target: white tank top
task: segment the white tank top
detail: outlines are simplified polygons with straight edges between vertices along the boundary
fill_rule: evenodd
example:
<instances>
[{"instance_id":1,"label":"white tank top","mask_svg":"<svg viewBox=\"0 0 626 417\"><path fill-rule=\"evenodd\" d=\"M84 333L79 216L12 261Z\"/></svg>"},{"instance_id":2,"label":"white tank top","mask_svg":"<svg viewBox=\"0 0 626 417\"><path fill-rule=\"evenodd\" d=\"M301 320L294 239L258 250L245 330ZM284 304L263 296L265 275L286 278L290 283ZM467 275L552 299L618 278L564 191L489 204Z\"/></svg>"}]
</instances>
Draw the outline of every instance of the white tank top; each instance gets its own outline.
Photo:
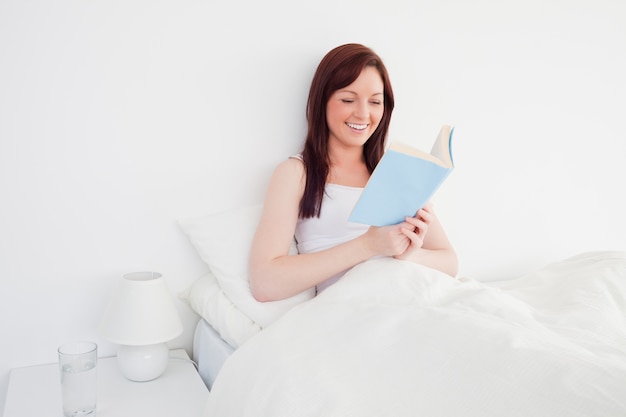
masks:
<instances>
[{"instance_id":1,"label":"white tank top","mask_svg":"<svg viewBox=\"0 0 626 417\"><path fill-rule=\"evenodd\" d=\"M370 226L361 224L348 222L348 218L363 189L359 187L353 187L328 183L325 187L325 193L322 201L320 217L314 217L298 220L295 231L295 236L299 253L308 253L317 252L356 238L367 231ZM325 281L317 286L318 293L337 281L346 271L342 272Z\"/></svg>"}]
</instances>

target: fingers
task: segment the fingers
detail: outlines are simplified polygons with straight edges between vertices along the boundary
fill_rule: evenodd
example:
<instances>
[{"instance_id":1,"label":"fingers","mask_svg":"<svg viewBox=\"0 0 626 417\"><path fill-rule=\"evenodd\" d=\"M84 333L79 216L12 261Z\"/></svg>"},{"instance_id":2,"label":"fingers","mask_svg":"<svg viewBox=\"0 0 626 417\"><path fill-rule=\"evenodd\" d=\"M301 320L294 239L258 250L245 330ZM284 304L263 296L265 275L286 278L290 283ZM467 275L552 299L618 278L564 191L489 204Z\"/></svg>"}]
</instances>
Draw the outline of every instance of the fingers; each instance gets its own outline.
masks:
<instances>
[{"instance_id":1,"label":"fingers","mask_svg":"<svg viewBox=\"0 0 626 417\"><path fill-rule=\"evenodd\" d=\"M418 228L414 231L402 227L402 233L407 236L410 242L410 247L417 248L421 248L424 242L425 230Z\"/></svg>"},{"instance_id":2,"label":"fingers","mask_svg":"<svg viewBox=\"0 0 626 417\"><path fill-rule=\"evenodd\" d=\"M404 226L404 227L412 230L418 233L425 232L428 227L428 223L430 219L425 219L422 217L406 217L404 225L408 225L409 227Z\"/></svg>"},{"instance_id":3,"label":"fingers","mask_svg":"<svg viewBox=\"0 0 626 417\"><path fill-rule=\"evenodd\" d=\"M429 212L433 212L434 206L432 202L430 201L428 201L424 206L422 209L423 210L425 210Z\"/></svg>"},{"instance_id":4,"label":"fingers","mask_svg":"<svg viewBox=\"0 0 626 417\"><path fill-rule=\"evenodd\" d=\"M419 210L414 217L406 217L404 222L399 224L401 234L408 238L408 247L400 255L396 255L396 257L401 258L410 257L413 252L422 248L429 226L429 224L435 220L432 202L428 202L423 208Z\"/></svg>"},{"instance_id":5,"label":"fingers","mask_svg":"<svg viewBox=\"0 0 626 417\"><path fill-rule=\"evenodd\" d=\"M416 217L421 218L425 221L425 222L430 223L434 217L434 210L433 212L432 207L429 203L428 205L418 211Z\"/></svg>"}]
</instances>

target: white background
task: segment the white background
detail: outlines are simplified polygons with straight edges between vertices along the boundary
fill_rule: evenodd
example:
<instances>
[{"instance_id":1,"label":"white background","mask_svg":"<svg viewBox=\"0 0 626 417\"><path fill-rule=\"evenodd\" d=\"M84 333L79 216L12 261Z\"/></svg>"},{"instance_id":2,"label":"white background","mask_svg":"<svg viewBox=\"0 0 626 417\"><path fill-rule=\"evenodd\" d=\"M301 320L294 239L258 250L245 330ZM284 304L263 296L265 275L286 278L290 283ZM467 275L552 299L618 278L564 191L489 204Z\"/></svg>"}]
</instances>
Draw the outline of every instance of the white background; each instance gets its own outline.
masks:
<instances>
[{"instance_id":1,"label":"white background","mask_svg":"<svg viewBox=\"0 0 626 417\"><path fill-rule=\"evenodd\" d=\"M377 51L387 63L397 99L390 137L428 149L442 123L456 125L454 145L456 169L434 200L461 260L461 274L483 280L514 277L585 250L626 250L625 221L626 138L622 125L626 112L626 4L622 0L428 1L317 0L305 3L282 0L225 2L181 0L0 0L0 327L0 411L4 403L10 368L56 361L56 346L71 339L97 340L103 357L116 350L96 333L99 319L122 273L152 269L164 274L174 296L207 269L177 226L176 220L260 201L274 164L300 149L304 132L304 108L310 80L319 60L331 48L346 42L362 42ZM196 317L177 300L186 332L170 345L189 349Z\"/></svg>"}]
</instances>

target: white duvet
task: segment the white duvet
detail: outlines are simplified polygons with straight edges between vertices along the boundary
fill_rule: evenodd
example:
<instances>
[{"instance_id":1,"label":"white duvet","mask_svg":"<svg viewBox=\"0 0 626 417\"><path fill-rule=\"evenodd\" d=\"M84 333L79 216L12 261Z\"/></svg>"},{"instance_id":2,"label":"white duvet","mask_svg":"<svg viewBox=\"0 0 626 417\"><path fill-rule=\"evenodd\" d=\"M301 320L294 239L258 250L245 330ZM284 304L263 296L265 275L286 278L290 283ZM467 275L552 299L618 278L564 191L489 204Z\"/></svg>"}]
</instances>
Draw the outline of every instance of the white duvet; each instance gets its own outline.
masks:
<instances>
[{"instance_id":1,"label":"white duvet","mask_svg":"<svg viewBox=\"0 0 626 417\"><path fill-rule=\"evenodd\" d=\"M206 409L206 417L392 416L465 417L515 416L534 417L592 416L609 417L626 417L626 252L597 252L579 255L495 288L472 280L456 280L436 271L407 262L385 259L372 260L358 266L317 297L296 307L242 346L227 360L214 385Z\"/></svg>"}]
</instances>

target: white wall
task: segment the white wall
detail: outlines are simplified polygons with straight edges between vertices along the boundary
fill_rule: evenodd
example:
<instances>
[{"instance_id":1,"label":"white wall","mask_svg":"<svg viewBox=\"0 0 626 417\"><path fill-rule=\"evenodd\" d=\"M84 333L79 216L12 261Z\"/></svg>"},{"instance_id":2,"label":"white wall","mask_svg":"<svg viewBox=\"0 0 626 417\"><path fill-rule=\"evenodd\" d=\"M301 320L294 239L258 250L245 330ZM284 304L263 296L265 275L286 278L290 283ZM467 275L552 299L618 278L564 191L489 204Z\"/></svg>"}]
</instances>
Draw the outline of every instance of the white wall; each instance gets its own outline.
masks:
<instances>
[{"instance_id":1,"label":"white wall","mask_svg":"<svg viewBox=\"0 0 626 417\"><path fill-rule=\"evenodd\" d=\"M273 165L300 147L304 131L304 106L310 78L321 55L338 44L355 41L372 46L387 62L397 99L391 137L428 148L441 123L456 124L455 153L457 169L436 198L438 210L458 251L462 274L485 280L517 276L552 261L587 250L626 249L626 228L624 194L626 139L622 126L626 109L626 3L620 0L428 1L317 0L303 5L287 0L229 2L180 0L126 0L90 1L0 0L0 294L2 343L0 347L0 411L3 407L10 368L56 361L56 346L75 337L97 340L103 356L114 354L114 347L98 337L96 326L111 293L123 272L149 269L163 272L174 294L206 270L177 226L175 220L260 200ZM189 348L196 317L178 303L187 330L172 346Z\"/></svg>"}]
</instances>

